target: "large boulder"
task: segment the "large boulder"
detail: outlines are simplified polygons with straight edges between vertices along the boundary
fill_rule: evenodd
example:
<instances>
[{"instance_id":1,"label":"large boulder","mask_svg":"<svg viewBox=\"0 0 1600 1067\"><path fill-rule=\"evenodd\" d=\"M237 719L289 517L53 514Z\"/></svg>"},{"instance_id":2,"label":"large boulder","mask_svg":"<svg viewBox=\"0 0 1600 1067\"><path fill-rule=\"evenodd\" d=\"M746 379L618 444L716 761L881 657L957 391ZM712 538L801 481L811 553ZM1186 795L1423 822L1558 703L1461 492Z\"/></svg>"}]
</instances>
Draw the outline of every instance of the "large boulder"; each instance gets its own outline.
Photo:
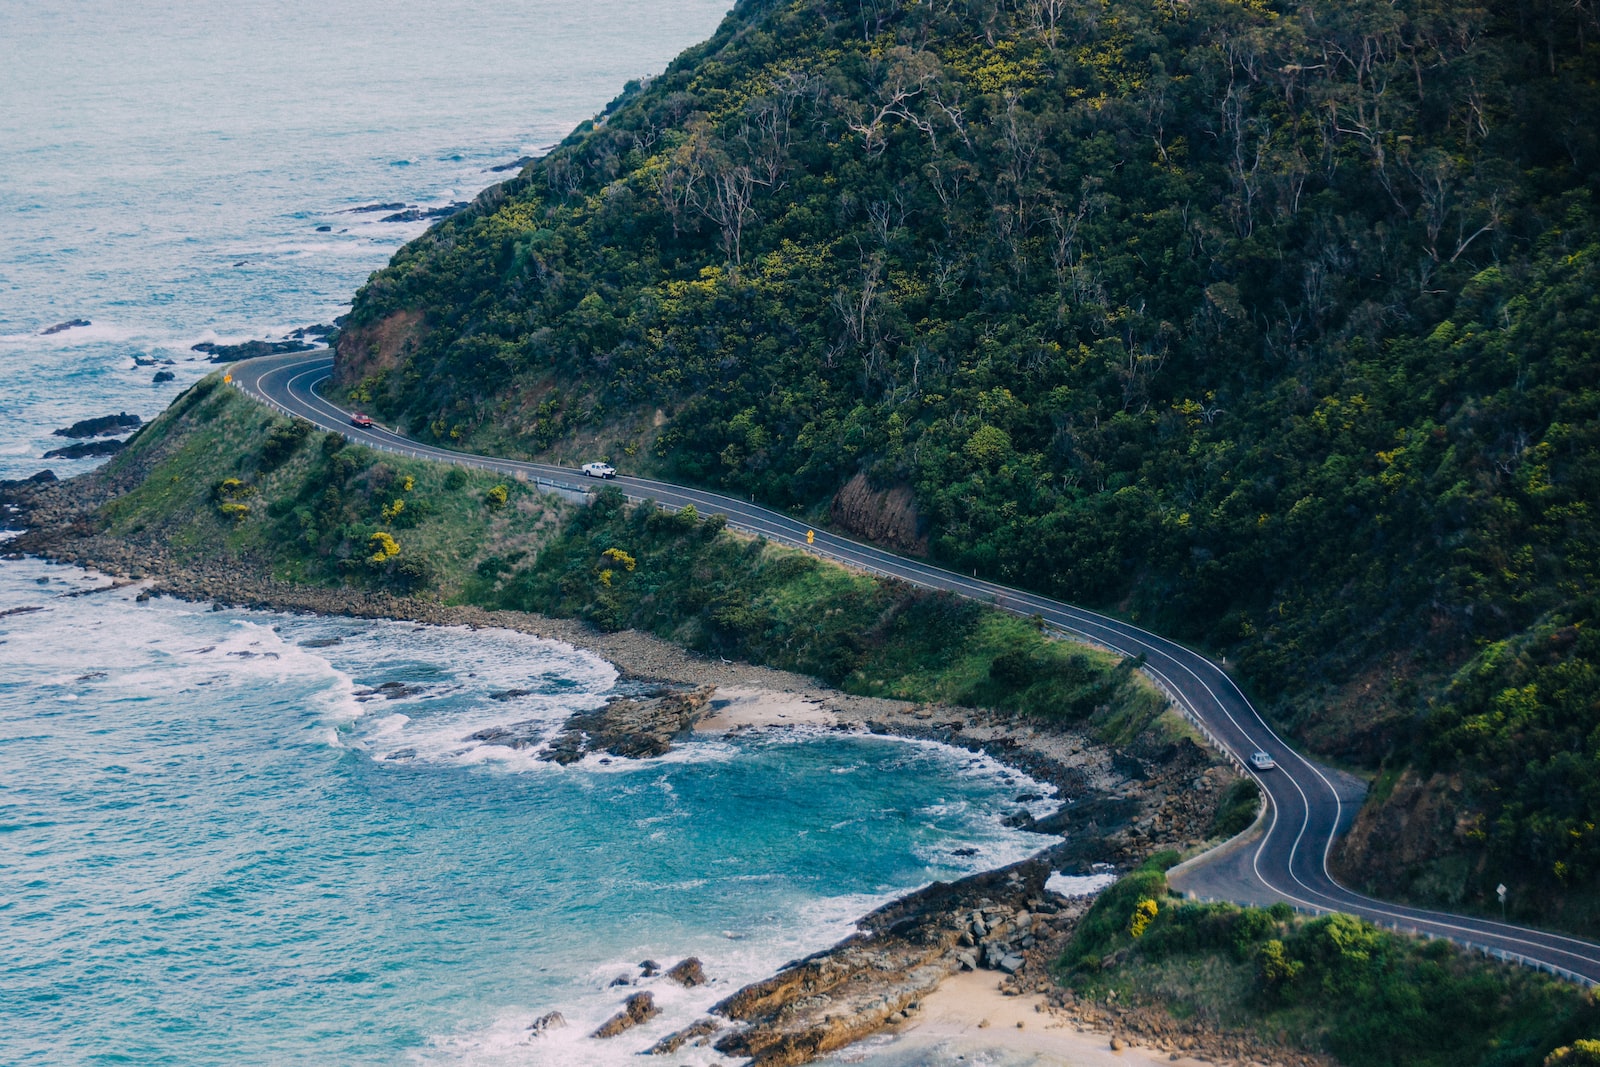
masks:
<instances>
[{"instance_id":1,"label":"large boulder","mask_svg":"<svg viewBox=\"0 0 1600 1067\"><path fill-rule=\"evenodd\" d=\"M116 436L139 428L142 424L142 419L138 416L122 412L115 415L109 415L81 420L68 427L53 431L54 436L78 439L105 436Z\"/></svg>"},{"instance_id":2,"label":"large boulder","mask_svg":"<svg viewBox=\"0 0 1600 1067\"><path fill-rule=\"evenodd\" d=\"M630 996L625 1003L623 1009L604 1023L592 1036L601 1039L610 1039L656 1016L660 1010L655 1004L652 994L648 992L642 992Z\"/></svg>"}]
</instances>

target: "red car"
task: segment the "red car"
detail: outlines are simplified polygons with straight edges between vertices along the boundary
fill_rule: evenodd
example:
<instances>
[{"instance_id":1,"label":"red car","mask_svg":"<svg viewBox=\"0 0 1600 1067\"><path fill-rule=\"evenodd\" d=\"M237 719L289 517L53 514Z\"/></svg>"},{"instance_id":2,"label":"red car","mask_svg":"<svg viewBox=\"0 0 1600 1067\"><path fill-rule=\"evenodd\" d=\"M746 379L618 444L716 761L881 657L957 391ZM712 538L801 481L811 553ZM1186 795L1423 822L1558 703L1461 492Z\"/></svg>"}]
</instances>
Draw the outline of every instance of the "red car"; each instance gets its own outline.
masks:
<instances>
[{"instance_id":1,"label":"red car","mask_svg":"<svg viewBox=\"0 0 1600 1067\"><path fill-rule=\"evenodd\" d=\"M353 413L350 418L352 425L359 428L371 428L374 424L373 419L369 416L359 413Z\"/></svg>"}]
</instances>

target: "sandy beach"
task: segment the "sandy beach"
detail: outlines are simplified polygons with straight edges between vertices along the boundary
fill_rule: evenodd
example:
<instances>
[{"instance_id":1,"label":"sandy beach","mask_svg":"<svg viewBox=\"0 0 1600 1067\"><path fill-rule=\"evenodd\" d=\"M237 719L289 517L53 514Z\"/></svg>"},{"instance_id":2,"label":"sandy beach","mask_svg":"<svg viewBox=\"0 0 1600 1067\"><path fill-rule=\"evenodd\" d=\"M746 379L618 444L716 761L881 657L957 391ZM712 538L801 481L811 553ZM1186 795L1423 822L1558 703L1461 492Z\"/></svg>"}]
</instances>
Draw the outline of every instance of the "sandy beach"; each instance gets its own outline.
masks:
<instances>
[{"instance_id":1,"label":"sandy beach","mask_svg":"<svg viewBox=\"0 0 1600 1067\"><path fill-rule=\"evenodd\" d=\"M695 733L724 734L747 729L805 726L826 728L838 724L838 716L818 696L744 686L718 686L709 704L709 713L701 717L694 725Z\"/></svg>"},{"instance_id":2,"label":"sandy beach","mask_svg":"<svg viewBox=\"0 0 1600 1067\"><path fill-rule=\"evenodd\" d=\"M977 971L951 976L921 1002L921 1010L907 1022L874 1038L835 1054L821 1062L879 1067L922 1065L929 1067L962 1064L980 1064L1009 1067L1157 1067L1202 1067L1203 1061L1132 1045L1113 1051L1111 1034L1082 1030L1046 1006L1042 995L1008 996L1001 993L996 973Z\"/></svg>"}]
</instances>

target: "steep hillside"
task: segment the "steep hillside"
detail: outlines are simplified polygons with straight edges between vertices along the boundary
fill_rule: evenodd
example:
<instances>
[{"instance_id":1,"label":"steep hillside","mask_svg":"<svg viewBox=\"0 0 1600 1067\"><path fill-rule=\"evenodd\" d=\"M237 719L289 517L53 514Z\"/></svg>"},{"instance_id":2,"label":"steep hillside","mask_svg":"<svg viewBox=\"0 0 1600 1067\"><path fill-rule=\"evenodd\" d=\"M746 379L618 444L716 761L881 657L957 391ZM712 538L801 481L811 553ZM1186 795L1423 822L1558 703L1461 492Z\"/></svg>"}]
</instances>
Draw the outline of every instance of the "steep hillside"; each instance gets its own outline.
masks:
<instances>
[{"instance_id":1,"label":"steep hillside","mask_svg":"<svg viewBox=\"0 0 1600 1067\"><path fill-rule=\"evenodd\" d=\"M421 436L525 454L590 455L806 510L989 576L1105 607L1226 653L1265 705L1318 751L1384 771L1379 792L1342 862L1356 880L1481 908L1504 880L1522 914L1586 927L1600 863L1600 704L1595 704L1593 624L1600 490L1600 236L1595 199L1600 148L1600 23L1593 3L1366 0L1314 5L1265 2L746 0L715 35L510 182L406 248L362 292L338 350L343 383Z\"/></svg>"}]
</instances>

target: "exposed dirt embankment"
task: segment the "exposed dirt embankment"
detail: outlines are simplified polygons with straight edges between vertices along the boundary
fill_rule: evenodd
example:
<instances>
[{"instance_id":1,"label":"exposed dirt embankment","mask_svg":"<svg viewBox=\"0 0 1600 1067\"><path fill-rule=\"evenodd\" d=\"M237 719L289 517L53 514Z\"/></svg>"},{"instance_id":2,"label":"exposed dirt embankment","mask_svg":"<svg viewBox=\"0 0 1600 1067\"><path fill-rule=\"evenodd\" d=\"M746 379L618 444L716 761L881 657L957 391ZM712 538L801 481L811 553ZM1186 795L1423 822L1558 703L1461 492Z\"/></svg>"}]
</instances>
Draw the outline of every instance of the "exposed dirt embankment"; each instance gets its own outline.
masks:
<instances>
[{"instance_id":1,"label":"exposed dirt embankment","mask_svg":"<svg viewBox=\"0 0 1600 1067\"><path fill-rule=\"evenodd\" d=\"M885 489L874 489L864 474L857 474L835 496L830 506L830 519L839 528L880 544L918 555L927 555L928 543L913 491L908 485L901 484Z\"/></svg>"},{"instance_id":2,"label":"exposed dirt embankment","mask_svg":"<svg viewBox=\"0 0 1600 1067\"><path fill-rule=\"evenodd\" d=\"M1471 807L1463 802L1461 780L1440 774L1422 776L1409 769L1401 772L1383 801L1364 805L1349 830L1339 840L1330 858L1335 874L1348 884L1391 895L1398 891L1458 905L1468 897L1468 887L1481 872L1468 863L1439 863L1441 855L1453 852L1457 857L1476 855L1479 867L1484 861L1482 853L1472 848L1471 834L1482 831L1477 819L1461 814ZM1396 885L1396 871L1413 881Z\"/></svg>"},{"instance_id":3,"label":"exposed dirt embankment","mask_svg":"<svg viewBox=\"0 0 1600 1067\"><path fill-rule=\"evenodd\" d=\"M342 386L351 386L362 380L399 367L427 333L423 313L416 311L398 311L374 323L345 328L337 343L334 370L334 382Z\"/></svg>"}]
</instances>

